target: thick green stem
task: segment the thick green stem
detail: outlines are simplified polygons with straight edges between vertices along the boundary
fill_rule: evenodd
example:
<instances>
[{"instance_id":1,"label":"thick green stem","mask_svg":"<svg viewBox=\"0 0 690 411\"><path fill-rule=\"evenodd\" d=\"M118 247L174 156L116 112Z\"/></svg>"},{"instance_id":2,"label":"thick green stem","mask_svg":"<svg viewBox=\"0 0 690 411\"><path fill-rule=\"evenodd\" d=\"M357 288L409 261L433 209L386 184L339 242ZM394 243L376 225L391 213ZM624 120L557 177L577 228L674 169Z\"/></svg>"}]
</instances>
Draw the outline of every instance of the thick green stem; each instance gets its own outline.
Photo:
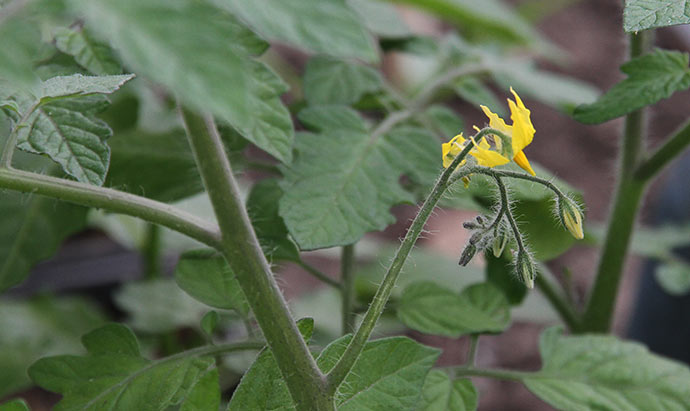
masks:
<instances>
[{"instance_id":1,"label":"thick green stem","mask_svg":"<svg viewBox=\"0 0 690 411\"><path fill-rule=\"evenodd\" d=\"M355 258L354 249L354 245L347 245L342 248L341 259L341 282L342 286L341 290L342 300L342 335L354 332L355 320L355 313L353 309L354 301L354 262Z\"/></svg>"},{"instance_id":2,"label":"thick green stem","mask_svg":"<svg viewBox=\"0 0 690 411\"><path fill-rule=\"evenodd\" d=\"M265 258L238 191L238 187L213 120L209 118L203 118L183 108L182 115L195 159L221 229L222 240L220 249L236 277L272 352L297 408L301 410L334 410L333 396L327 393L324 377L318 368L304 340L299 332Z\"/></svg>"},{"instance_id":3,"label":"thick green stem","mask_svg":"<svg viewBox=\"0 0 690 411\"><path fill-rule=\"evenodd\" d=\"M364 347L384 309L394 287L399 274L411 250L422 231L429 217L443 194L450 184L450 178L454 171L473 147L469 143L446 170L442 173L421 207L407 232L372 301L360 325L340 359L327 375L329 393L334 393L350 371ZM475 137L478 143L485 135L492 134L495 130L486 128L480 131ZM461 170L457 175L468 175L467 170Z\"/></svg>"},{"instance_id":4,"label":"thick green stem","mask_svg":"<svg viewBox=\"0 0 690 411\"><path fill-rule=\"evenodd\" d=\"M594 285L582 320L583 327L578 331L587 332L608 332L610 327L631 235L636 221L637 213L645 188L645 182L636 178L635 173L640 162L641 153L644 148L646 133L646 109L642 108L626 116L623 133L618 180L612 210L610 215L604 244L597 270ZM638 57L650 49L652 41L652 32L648 30L630 35L630 59Z\"/></svg>"},{"instance_id":5,"label":"thick green stem","mask_svg":"<svg viewBox=\"0 0 690 411\"><path fill-rule=\"evenodd\" d=\"M220 235L216 226L182 210L170 205L142 197L107 188L99 187L68 180L7 168L0 168L0 188L41 195L84 206L99 208L107 211L124 214L140 218L146 221L164 226L193 238L213 248L217 248L220 243Z\"/></svg>"},{"instance_id":6,"label":"thick green stem","mask_svg":"<svg viewBox=\"0 0 690 411\"><path fill-rule=\"evenodd\" d=\"M682 153L684 149L690 145L690 119L682 125L645 161L639 166L635 173L635 177L639 180L650 180L668 164Z\"/></svg>"}]
</instances>

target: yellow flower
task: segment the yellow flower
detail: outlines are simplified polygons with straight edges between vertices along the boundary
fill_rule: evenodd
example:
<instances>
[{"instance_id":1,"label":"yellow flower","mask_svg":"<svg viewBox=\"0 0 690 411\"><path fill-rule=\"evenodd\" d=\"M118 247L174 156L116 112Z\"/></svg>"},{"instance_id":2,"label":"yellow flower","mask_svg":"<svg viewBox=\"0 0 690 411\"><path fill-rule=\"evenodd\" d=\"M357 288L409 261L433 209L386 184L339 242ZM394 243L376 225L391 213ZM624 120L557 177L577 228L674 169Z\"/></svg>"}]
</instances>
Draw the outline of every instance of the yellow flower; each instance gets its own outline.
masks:
<instances>
[{"instance_id":1,"label":"yellow flower","mask_svg":"<svg viewBox=\"0 0 690 411\"><path fill-rule=\"evenodd\" d=\"M515 102L507 98L511 114L512 125L508 125L500 117L485 106L480 106L489 119L489 126L511 137L512 143L513 160L522 168L534 176L535 174L522 150L530 144L533 138L535 131L530 118L530 110L527 109L519 96L511 87L510 90L516 100ZM487 164L488 168L507 163L507 161L502 163Z\"/></svg>"},{"instance_id":2,"label":"yellow flower","mask_svg":"<svg viewBox=\"0 0 690 411\"><path fill-rule=\"evenodd\" d=\"M448 142L442 144L442 149L443 167L445 168L449 167L455 158L462 150L466 141L461 132L460 134L454 137Z\"/></svg>"},{"instance_id":3,"label":"yellow flower","mask_svg":"<svg viewBox=\"0 0 690 411\"><path fill-rule=\"evenodd\" d=\"M516 101L507 99L511 113L512 125L508 125L500 117L485 106L480 106L489 119L489 126L510 137L512 142L511 147L514 161L522 168L531 174L535 174L522 150L532 142L535 131L530 119L530 111L526 108L518 95L511 86L510 90L515 97ZM495 167L509 163L510 159L502 153L511 151L503 149L501 140L496 135L494 141L495 147L494 151L486 138L477 144L472 138L471 142L475 147L468 153L476 159L478 165L486 167ZM443 168L448 168L454 159L468 143L461 133L442 145ZM474 128L479 131L476 125Z\"/></svg>"}]
</instances>

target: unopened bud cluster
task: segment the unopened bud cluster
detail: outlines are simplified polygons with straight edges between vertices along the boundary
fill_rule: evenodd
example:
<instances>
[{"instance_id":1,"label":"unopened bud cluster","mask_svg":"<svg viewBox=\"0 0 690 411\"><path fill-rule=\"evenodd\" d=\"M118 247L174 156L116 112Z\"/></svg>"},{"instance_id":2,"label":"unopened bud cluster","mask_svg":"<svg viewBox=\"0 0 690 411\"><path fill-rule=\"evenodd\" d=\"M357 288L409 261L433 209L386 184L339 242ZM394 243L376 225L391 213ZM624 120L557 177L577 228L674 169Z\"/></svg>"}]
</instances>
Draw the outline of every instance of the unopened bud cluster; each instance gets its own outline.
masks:
<instances>
[{"instance_id":1,"label":"unopened bud cluster","mask_svg":"<svg viewBox=\"0 0 690 411\"><path fill-rule=\"evenodd\" d=\"M498 222L480 215L474 221L467 221L462 224L464 228L474 231L460 257L459 264L463 266L467 265L478 251L490 248L495 256L499 257L502 253L510 239L508 232L503 226L502 221ZM493 222L489 226L489 221Z\"/></svg>"}]
</instances>

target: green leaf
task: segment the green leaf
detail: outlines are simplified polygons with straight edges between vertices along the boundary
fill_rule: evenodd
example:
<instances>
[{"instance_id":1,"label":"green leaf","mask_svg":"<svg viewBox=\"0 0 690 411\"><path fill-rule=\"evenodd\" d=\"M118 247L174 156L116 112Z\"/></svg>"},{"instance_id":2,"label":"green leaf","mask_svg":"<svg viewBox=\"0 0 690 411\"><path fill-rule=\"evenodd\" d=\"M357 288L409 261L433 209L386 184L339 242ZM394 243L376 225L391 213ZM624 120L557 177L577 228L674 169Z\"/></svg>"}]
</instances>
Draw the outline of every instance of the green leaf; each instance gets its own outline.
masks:
<instances>
[{"instance_id":1,"label":"green leaf","mask_svg":"<svg viewBox=\"0 0 690 411\"><path fill-rule=\"evenodd\" d=\"M162 84L179 96L183 101L200 111L209 111L232 126L253 143L282 161L290 161L293 132L291 117L278 96L287 90L281 79L264 65L250 58L265 51L267 45L232 16L206 3L192 0L154 0L143 2L136 0L125 0L114 2L105 0L81 1L83 9L92 28L111 41L119 50L123 59L133 70Z\"/></svg>"},{"instance_id":2,"label":"green leaf","mask_svg":"<svg viewBox=\"0 0 690 411\"><path fill-rule=\"evenodd\" d=\"M229 309L236 309L241 315L246 316L249 310L248 304L234 274L223 256L214 250L210 249L202 249L185 252L181 257L175 270L175 280L180 288L197 300L214 308Z\"/></svg>"},{"instance_id":3,"label":"green leaf","mask_svg":"<svg viewBox=\"0 0 690 411\"><path fill-rule=\"evenodd\" d=\"M181 327L198 327L200 319L209 308L195 300L178 287L172 279L159 279L138 283L129 283L123 286L114 296L116 304L122 309L129 314L131 326L137 330L153 333L162 333L176 330Z\"/></svg>"},{"instance_id":4,"label":"green leaf","mask_svg":"<svg viewBox=\"0 0 690 411\"><path fill-rule=\"evenodd\" d=\"M31 114L20 124L15 125L18 129L17 147L25 151L40 154L46 154L63 167L64 171L79 181L100 186L104 182L109 162L110 150L105 141L113 133L106 123L93 116L108 104L107 99L100 95L82 97L61 99L30 108Z\"/></svg>"},{"instance_id":5,"label":"green leaf","mask_svg":"<svg viewBox=\"0 0 690 411\"><path fill-rule=\"evenodd\" d=\"M403 292L398 308L398 317L405 325L418 331L430 334L454 337L474 333L503 331L509 325L510 319L509 304L502 292L491 283L481 283L470 286L463 290L459 295L432 282L424 281L410 284Z\"/></svg>"},{"instance_id":6,"label":"green leaf","mask_svg":"<svg viewBox=\"0 0 690 411\"><path fill-rule=\"evenodd\" d=\"M690 394L690 370L685 366L650 353L643 345L621 341L612 336L587 335L583 336L563 336L559 328L550 328L542 334L540 345L543 365L542 370L532 377L522 379L527 388L542 399L558 409L577 410L602 409L615 410L650 410L654 409L675 410L687 410Z\"/></svg>"},{"instance_id":7,"label":"green leaf","mask_svg":"<svg viewBox=\"0 0 690 411\"><path fill-rule=\"evenodd\" d=\"M351 105L359 101L365 94L376 92L382 88L382 80L378 71L373 68L325 56L315 56L309 60L306 66L303 83L303 89L306 100L310 105L335 104Z\"/></svg>"},{"instance_id":8,"label":"green leaf","mask_svg":"<svg viewBox=\"0 0 690 411\"><path fill-rule=\"evenodd\" d=\"M129 348L119 349L113 344L109 344L109 338L115 334L123 338L118 341L129 347L139 346L132 332L122 325L112 324L93 331L84 337L93 343L86 347L89 353L84 356L76 356L66 355L42 358L29 368L29 375L35 383L46 389L64 395L55 410L72 410L81 409L161 410L180 403L189 393L191 387L204 378L214 362L212 358L193 358L182 356L174 356L155 361L151 361L131 352ZM108 347L94 352L93 348L105 343Z\"/></svg>"},{"instance_id":9,"label":"green leaf","mask_svg":"<svg viewBox=\"0 0 690 411\"><path fill-rule=\"evenodd\" d=\"M684 90L690 87L690 70L688 66L688 54L675 51L657 49L653 52L636 58L627 62L621 66L621 71L629 77L615 85L594 103L577 107L574 112L575 119L586 124L598 124L622 116L640 108L653 104L663 99L671 96L674 92Z\"/></svg>"},{"instance_id":10,"label":"green leaf","mask_svg":"<svg viewBox=\"0 0 690 411\"><path fill-rule=\"evenodd\" d=\"M398 38L411 36L412 33L400 14L394 6L380 1L362 0L346 0L348 5L355 11L368 29L373 33L384 38Z\"/></svg>"},{"instance_id":11,"label":"green leaf","mask_svg":"<svg viewBox=\"0 0 690 411\"><path fill-rule=\"evenodd\" d=\"M106 75L119 74L123 71L121 65L109 45L94 38L88 30L83 27L60 27L54 31L54 39L57 49L69 55L73 56L77 63L92 73L98 75Z\"/></svg>"},{"instance_id":12,"label":"green leaf","mask_svg":"<svg viewBox=\"0 0 690 411\"><path fill-rule=\"evenodd\" d=\"M216 330L219 320L219 314L213 310L206 313L202 318L200 324L201 328L207 336L212 336Z\"/></svg>"},{"instance_id":13,"label":"green leaf","mask_svg":"<svg viewBox=\"0 0 690 411\"><path fill-rule=\"evenodd\" d=\"M0 291L4 291L11 287L20 283L26 278L31 268L39 262L51 257L66 238L84 228L86 221L87 208L82 207L36 195L23 194L14 192L4 192L0 204ZM26 168L37 170L47 166L49 171L53 165L47 160L36 158L31 160L33 167ZM16 156L18 161L14 164L23 162L21 156Z\"/></svg>"},{"instance_id":14,"label":"green leaf","mask_svg":"<svg viewBox=\"0 0 690 411\"><path fill-rule=\"evenodd\" d=\"M526 238L526 243L536 259L542 261L548 261L562 254L578 241L564 227L553 214L554 202L544 201L521 201L514 204L514 213L519 228Z\"/></svg>"},{"instance_id":15,"label":"green leaf","mask_svg":"<svg viewBox=\"0 0 690 411\"><path fill-rule=\"evenodd\" d=\"M681 296L690 292L690 264L678 261L664 264L657 268L655 275L658 282L665 291L672 295Z\"/></svg>"},{"instance_id":16,"label":"green leaf","mask_svg":"<svg viewBox=\"0 0 690 411\"><path fill-rule=\"evenodd\" d=\"M259 410L296 410L276 362L270 349L266 348L261 351L252 365L245 373L235 391L228 406L227 411ZM298 328L305 339L309 341L313 333L314 321L310 318L305 318L297 321Z\"/></svg>"},{"instance_id":17,"label":"green leaf","mask_svg":"<svg viewBox=\"0 0 690 411\"><path fill-rule=\"evenodd\" d=\"M207 370L192 387L181 406L179 411L218 411L221 401L221 391L219 383L218 368L213 368Z\"/></svg>"},{"instance_id":18,"label":"green leaf","mask_svg":"<svg viewBox=\"0 0 690 411\"><path fill-rule=\"evenodd\" d=\"M362 352L352 369L338 389L335 396L338 410L392 410L413 409L419 399L426 376L440 354L440 350L422 345L406 337L393 337L380 339L366 343ZM328 372L341 357L351 338L349 334L329 344L318 357L317 363L323 372Z\"/></svg>"},{"instance_id":19,"label":"green leaf","mask_svg":"<svg viewBox=\"0 0 690 411\"><path fill-rule=\"evenodd\" d=\"M82 337L82 343L89 353L96 355L112 353L133 356L140 356L139 346L133 332L128 328L116 323L110 323L99 328L97 332L93 332L86 334Z\"/></svg>"},{"instance_id":20,"label":"green leaf","mask_svg":"<svg viewBox=\"0 0 690 411\"><path fill-rule=\"evenodd\" d=\"M16 399L0 404L0 411L31 411L27 403L22 399Z\"/></svg>"},{"instance_id":21,"label":"green leaf","mask_svg":"<svg viewBox=\"0 0 690 411\"><path fill-rule=\"evenodd\" d=\"M28 388L32 385L26 373L27 368L42 356L66 353L77 353L82 351L79 338L84 333L103 324L105 319L97 307L84 299L72 297L42 297L26 301L0 300L0 327L3 331L0 336L0 398Z\"/></svg>"},{"instance_id":22,"label":"green leaf","mask_svg":"<svg viewBox=\"0 0 690 411\"><path fill-rule=\"evenodd\" d=\"M111 161L105 185L119 190L133 193L164 202L171 202L183 199L203 191L203 185L192 153L183 131L177 129L169 132L152 134L138 129L122 133L117 133L108 141L111 149Z\"/></svg>"},{"instance_id":23,"label":"green leaf","mask_svg":"<svg viewBox=\"0 0 690 411\"><path fill-rule=\"evenodd\" d=\"M690 23L690 8L685 0L626 0L623 15L623 27L626 32L637 32L643 30L674 25Z\"/></svg>"},{"instance_id":24,"label":"green leaf","mask_svg":"<svg viewBox=\"0 0 690 411\"><path fill-rule=\"evenodd\" d=\"M63 98L75 97L93 94L110 94L116 91L126 82L134 78L134 74L118 75L90 76L85 76L81 74L75 74L67 76L58 76L47 79L42 83L39 98L42 102Z\"/></svg>"},{"instance_id":25,"label":"green leaf","mask_svg":"<svg viewBox=\"0 0 690 411\"><path fill-rule=\"evenodd\" d=\"M283 191L276 179L267 179L259 182L253 186L247 200L247 210L264 253L269 260L280 260L299 261L299 251L296 245L288 236L288 231L282 218L279 214L279 202L283 195Z\"/></svg>"},{"instance_id":26,"label":"green leaf","mask_svg":"<svg viewBox=\"0 0 690 411\"><path fill-rule=\"evenodd\" d=\"M415 198L399 185L400 174L407 174L415 181L424 184L431 184L440 170L438 156L439 149L434 137L424 130L406 127L395 129L383 136L371 137L361 117L349 108L338 106L324 106L304 110L299 114L302 122L312 127L318 127L322 133L299 133L296 148L299 156L294 163L285 169L284 195L280 202L280 214L294 239L303 250L350 244L357 241L366 231L381 230L396 220L388 211L393 205L403 202L412 202Z\"/></svg>"},{"instance_id":27,"label":"green leaf","mask_svg":"<svg viewBox=\"0 0 690 411\"><path fill-rule=\"evenodd\" d=\"M445 372L438 370L431 370L427 376L422 390L422 394L416 408L417 411L472 411L477 409L478 401L478 394L470 379L458 379L452 380Z\"/></svg>"},{"instance_id":28,"label":"green leaf","mask_svg":"<svg viewBox=\"0 0 690 411\"><path fill-rule=\"evenodd\" d=\"M238 0L217 0L216 2L240 16L261 34L271 40L288 43L318 53L324 53L340 57L354 57L369 62L378 62L378 54L373 40L356 14L348 8L343 0L323 0L316 2L309 0L293 0L288 3L281 0L256 0L249 2Z\"/></svg>"},{"instance_id":29,"label":"green leaf","mask_svg":"<svg viewBox=\"0 0 690 411\"><path fill-rule=\"evenodd\" d=\"M498 258L494 257L492 253L488 252L483 255L486 261L486 280L501 290L506 297L510 305L520 305L527 295L527 289L524 283L518 280L514 273L513 262L509 259L504 257Z\"/></svg>"}]
</instances>

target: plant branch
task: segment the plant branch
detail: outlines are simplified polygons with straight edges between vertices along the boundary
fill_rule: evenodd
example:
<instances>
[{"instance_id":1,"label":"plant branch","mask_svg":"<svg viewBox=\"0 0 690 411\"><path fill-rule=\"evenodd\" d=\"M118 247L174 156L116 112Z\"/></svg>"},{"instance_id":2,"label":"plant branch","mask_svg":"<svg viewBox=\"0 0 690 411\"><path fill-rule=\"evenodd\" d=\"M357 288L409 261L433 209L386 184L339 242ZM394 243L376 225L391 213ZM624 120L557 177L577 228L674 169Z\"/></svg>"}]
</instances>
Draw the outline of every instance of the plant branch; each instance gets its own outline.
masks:
<instances>
[{"instance_id":1,"label":"plant branch","mask_svg":"<svg viewBox=\"0 0 690 411\"><path fill-rule=\"evenodd\" d=\"M383 311L395 285L397 279L413 246L416 242L433 210L450 183L450 175L468 175L469 171L455 170L465 158L473 147L469 143L454 160L449 167L445 169L438 179L430 193L427 197L409 228L370 305L361 323L340 359L327 375L328 389L331 394L335 393L338 387L344 380L362 351ZM474 137L479 140L491 132L483 129Z\"/></svg>"},{"instance_id":2,"label":"plant branch","mask_svg":"<svg viewBox=\"0 0 690 411\"><path fill-rule=\"evenodd\" d=\"M646 109L642 108L627 115L625 119L619 165L619 172L612 210L609 217L607 231L596 274L595 280L583 318L580 332L608 332L610 327L630 239L634 228L638 210L645 188L645 182L636 178L635 174L640 162L640 153L644 147L646 136ZM653 31L646 30L630 36L630 58L639 57L652 47Z\"/></svg>"},{"instance_id":3,"label":"plant branch","mask_svg":"<svg viewBox=\"0 0 690 411\"><path fill-rule=\"evenodd\" d=\"M26 127L25 123L33 112L40 105L39 101L32 106L22 115L17 123L13 127L5 142L0 160L0 167L7 168L11 168L13 155L16 148L19 130L23 127Z\"/></svg>"},{"instance_id":4,"label":"plant branch","mask_svg":"<svg viewBox=\"0 0 690 411\"><path fill-rule=\"evenodd\" d=\"M682 125L645 161L640 164L635 172L635 177L639 180L649 181L668 164L681 154L690 144L690 119Z\"/></svg>"},{"instance_id":5,"label":"plant branch","mask_svg":"<svg viewBox=\"0 0 690 411\"><path fill-rule=\"evenodd\" d=\"M188 236L214 248L220 247L220 235L216 226L193 215L170 205L139 196L112 189L90 185L74 181L18 170L6 168L0 168L0 187L16 191L41 195L84 206L99 208L112 212L129 215L156 224L164 226Z\"/></svg>"},{"instance_id":6,"label":"plant branch","mask_svg":"<svg viewBox=\"0 0 690 411\"><path fill-rule=\"evenodd\" d=\"M466 364L470 367L474 367L476 364L476 360L479 342L480 334L470 334L470 345L467 359Z\"/></svg>"},{"instance_id":7,"label":"plant branch","mask_svg":"<svg viewBox=\"0 0 690 411\"><path fill-rule=\"evenodd\" d=\"M220 249L237 279L271 350L297 408L301 410L335 410L333 396L326 393L324 377L318 368L290 313L284 298L279 289L261 248L246 211L221 140L212 118L199 116L188 110L180 108L186 131L201 177L210 199L220 227L222 240Z\"/></svg>"},{"instance_id":8,"label":"plant branch","mask_svg":"<svg viewBox=\"0 0 690 411\"><path fill-rule=\"evenodd\" d=\"M313 266L300 259L296 263L301 267L308 273L314 277L327 284L337 289L341 289L342 285L336 280L335 280Z\"/></svg>"},{"instance_id":9,"label":"plant branch","mask_svg":"<svg viewBox=\"0 0 690 411\"><path fill-rule=\"evenodd\" d=\"M353 333L355 325L355 313L353 309L354 301L354 265L355 257L353 244L342 247L341 260L341 274L342 314L342 335Z\"/></svg>"}]
</instances>

